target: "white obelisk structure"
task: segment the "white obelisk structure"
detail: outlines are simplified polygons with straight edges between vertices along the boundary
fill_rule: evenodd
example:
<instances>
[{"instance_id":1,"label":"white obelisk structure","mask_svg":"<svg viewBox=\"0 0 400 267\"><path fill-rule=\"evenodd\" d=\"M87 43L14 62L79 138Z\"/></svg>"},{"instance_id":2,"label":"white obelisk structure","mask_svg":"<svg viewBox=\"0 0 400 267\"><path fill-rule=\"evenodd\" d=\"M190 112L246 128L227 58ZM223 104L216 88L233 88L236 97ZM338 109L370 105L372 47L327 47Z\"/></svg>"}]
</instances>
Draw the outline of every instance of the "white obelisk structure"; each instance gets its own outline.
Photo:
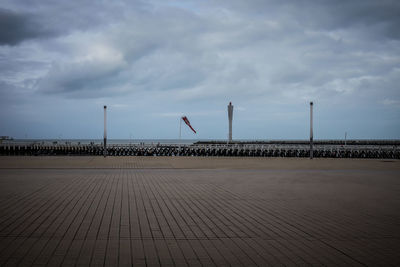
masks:
<instances>
[{"instance_id":1,"label":"white obelisk structure","mask_svg":"<svg viewBox=\"0 0 400 267\"><path fill-rule=\"evenodd\" d=\"M234 107L231 103L231 101L227 107L228 107L228 111L229 127L229 131L228 142L231 142L232 140L232 128L233 112L233 107Z\"/></svg>"},{"instance_id":2,"label":"white obelisk structure","mask_svg":"<svg viewBox=\"0 0 400 267\"><path fill-rule=\"evenodd\" d=\"M314 158L313 157L313 102L310 102L310 159Z\"/></svg>"},{"instance_id":3,"label":"white obelisk structure","mask_svg":"<svg viewBox=\"0 0 400 267\"><path fill-rule=\"evenodd\" d=\"M107 135L106 120L106 115L107 107L108 106L104 105L104 157L106 157L107 153Z\"/></svg>"}]
</instances>

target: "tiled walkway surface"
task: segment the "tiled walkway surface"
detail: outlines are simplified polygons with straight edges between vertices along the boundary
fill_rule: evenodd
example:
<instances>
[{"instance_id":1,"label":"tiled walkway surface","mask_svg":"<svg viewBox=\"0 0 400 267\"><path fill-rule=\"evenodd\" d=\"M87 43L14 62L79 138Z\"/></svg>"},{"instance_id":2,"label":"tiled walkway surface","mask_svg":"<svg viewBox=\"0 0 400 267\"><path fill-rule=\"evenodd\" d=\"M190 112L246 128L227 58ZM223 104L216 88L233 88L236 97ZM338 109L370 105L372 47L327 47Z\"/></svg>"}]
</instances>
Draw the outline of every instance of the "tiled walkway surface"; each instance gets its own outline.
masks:
<instances>
[{"instance_id":1,"label":"tiled walkway surface","mask_svg":"<svg viewBox=\"0 0 400 267\"><path fill-rule=\"evenodd\" d=\"M158 169L116 169L0 169L0 265L41 265L56 266L60 265L155 266L163 265L178 266L275 266L279 265L352 266L400 266L400 176L398 171L324 170L241 170L219 169L212 170Z\"/></svg>"}]
</instances>

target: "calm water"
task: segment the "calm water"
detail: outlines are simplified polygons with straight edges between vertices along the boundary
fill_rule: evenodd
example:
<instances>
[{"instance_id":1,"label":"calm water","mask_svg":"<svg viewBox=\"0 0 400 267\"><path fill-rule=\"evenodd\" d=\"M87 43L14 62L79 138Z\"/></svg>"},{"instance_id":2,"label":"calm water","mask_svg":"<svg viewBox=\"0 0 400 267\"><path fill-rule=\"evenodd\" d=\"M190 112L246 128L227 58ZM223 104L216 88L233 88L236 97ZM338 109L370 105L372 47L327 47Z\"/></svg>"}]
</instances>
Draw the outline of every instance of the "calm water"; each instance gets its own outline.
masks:
<instances>
[{"instance_id":1,"label":"calm water","mask_svg":"<svg viewBox=\"0 0 400 267\"><path fill-rule=\"evenodd\" d=\"M17 144L34 144L32 143L41 144L51 144L55 143L60 144L91 144L92 142L95 144L102 144L104 139L15 139L13 140L3 140L3 145L4 143ZM123 145L132 144L142 144L140 143L149 144L192 144L200 140L192 139L180 139L182 140L176 139L107 139L107 144L113 145L114 144L119 144Z\"/></svg>"},{"instance_id":2,"label":"calm water","mask_svg":"<svg viewBox=\"0 0 400 267\"><path fill-rule=\"evenodd\" d=\"M189 145L199 141L221 141L223 144L227 140L207 139L209 140L199 139L107 139L107 144L111 145L115 145L144 144L182 144ZM4 144L56 144L54 143L61 144L69 144L73 145L80 144L91 144L92 142L95 144L102 144L104 139L15 139L13 140L2 140L3 145ZM237 141L252 141L245 139L238 139ZM257 141L262 141L261 139Z\"/></svg>"}]
</instances>

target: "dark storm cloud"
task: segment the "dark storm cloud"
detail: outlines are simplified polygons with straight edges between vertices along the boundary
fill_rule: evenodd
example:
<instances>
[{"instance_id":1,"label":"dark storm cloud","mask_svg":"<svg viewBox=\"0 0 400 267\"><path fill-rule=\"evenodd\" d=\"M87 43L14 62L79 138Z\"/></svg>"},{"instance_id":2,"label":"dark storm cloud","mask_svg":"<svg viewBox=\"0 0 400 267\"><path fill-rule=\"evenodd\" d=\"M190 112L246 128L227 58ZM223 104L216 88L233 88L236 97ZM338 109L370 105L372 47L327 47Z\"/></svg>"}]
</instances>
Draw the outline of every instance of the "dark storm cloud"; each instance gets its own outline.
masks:
<instances>
[{"instance_id":1,"label":"dark storm cloud","mask_svg":"<svg viewBox=\"0 0 400 267\"><path fill-rule=\"evenodd\" d=\"M10 10L0 8L0 45L16 45L25 40L46 37L55 34L51 31L43 28L43 27L38 21L38 19L35 15L27 13L20 13L14 12Z\"/></svg>"},{"instance_id":2,"label":"dark storm cloud","mask_svg":"<svg viewBox=\"0 0 400 267\"><path fill-rule=\"evenodd\" d=\"M400 39L400 1L396 0L337 0L333 1L329 0L319 0L321 1L307 0L290 1L270 0L269 1L259 0L250 1L232 0L228 1L222 1L223 5L241 14L246 14L252 16L262 16L268 13L273 17L278 16L285 17L289 20L295 21L300 27L316 29L331 30L329 31L352 28L360 28L364 31L395 39Z\"/></svg>"},{"instance_id":3,"label":"dark storm cloud","mask_svg":"<svg viewBox=\"0 0 400 267\"><path fill-rule=\"evenodd\" d=\"M66 35L74 31L86 31L92 29L97 29L121 19L126 15L125 9L127 4L125 1L105 2L99 2L84 0L78 2L72 1L36 1L36 2L21 0L22 1L5 0L3 4L3 8L0 8L0 45L15 45L25 40L45 37ZM134 5L135 9L128 12L139 12L148 7L139 0L135 1L129 1L129 6Z\"/></svg>"},{"instance_id":4,"label":"dark storm cloud","mask_svg":"<svg viewBox=\"0 0 400 267\"><path fill-rule=\"evenodd\" d=\"M302 8L306 11L310 11L308 16L304 17L307 22L316 28L321 27L328 30L343 29L351 27L359 27L364 28L365 31L372 31L378 35L385 36L389 38L398 39L400 38L400 2L396 0L386 0L378 1L372 0L368 1L362 0L355 0L351 1L341 0L339 1L327 1L317 9L315 9L315 1L307 1Z\"/></svg>"},{"instance_id":5,"label":"dark storm cloud","mask_svg":"<svg viewBox=\"0 0 400 267\"><path fill-rule=\"evenodd\" d=\"M354 25L363 24L367 26L377 24L400 25L400 2L396 0L384 0L380 1L372 0L349 0L351 1L342 0L338 1L322 1L317 3L314 1L300 1L302 5L300 6L305 10L309 10L312 15L304 18L307 20L315 20L314 25L322 25L332 29L337 28L345 28ZM314 11L321 11L318 13L312 13Z\"/></svg>"}]
</instances>

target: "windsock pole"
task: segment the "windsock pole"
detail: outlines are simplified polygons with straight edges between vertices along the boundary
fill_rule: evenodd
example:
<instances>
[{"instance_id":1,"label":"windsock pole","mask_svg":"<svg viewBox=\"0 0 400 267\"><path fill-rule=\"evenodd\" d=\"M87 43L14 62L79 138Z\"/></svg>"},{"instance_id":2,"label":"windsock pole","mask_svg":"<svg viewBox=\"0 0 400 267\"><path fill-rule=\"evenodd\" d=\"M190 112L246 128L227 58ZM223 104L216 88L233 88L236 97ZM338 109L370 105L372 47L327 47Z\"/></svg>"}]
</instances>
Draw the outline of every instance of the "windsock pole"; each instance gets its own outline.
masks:
<instances>
[{"instance_id":1,"label":"windsock pole","mask_svg":"<svg viewBox=\"0 0 400 267\"><path fill-rule=\"evenodd\" d=\"M179 145L178 152L178 156L180 155L181 145L181 134L182 118L180 115L179 120L180 120L179 131Z\"/></svg>"},{"instance_id":2,"label":"windsock pole","mask_svg":"<svg viewBox=\"0 0 400 267\"><path fill-rule=\"evenodd\" d=\"M182 121L182 117L180 117L179 121L180 119L179 133L179 140L181 140L181 129Z\"/></svg>"}]
</instances>

